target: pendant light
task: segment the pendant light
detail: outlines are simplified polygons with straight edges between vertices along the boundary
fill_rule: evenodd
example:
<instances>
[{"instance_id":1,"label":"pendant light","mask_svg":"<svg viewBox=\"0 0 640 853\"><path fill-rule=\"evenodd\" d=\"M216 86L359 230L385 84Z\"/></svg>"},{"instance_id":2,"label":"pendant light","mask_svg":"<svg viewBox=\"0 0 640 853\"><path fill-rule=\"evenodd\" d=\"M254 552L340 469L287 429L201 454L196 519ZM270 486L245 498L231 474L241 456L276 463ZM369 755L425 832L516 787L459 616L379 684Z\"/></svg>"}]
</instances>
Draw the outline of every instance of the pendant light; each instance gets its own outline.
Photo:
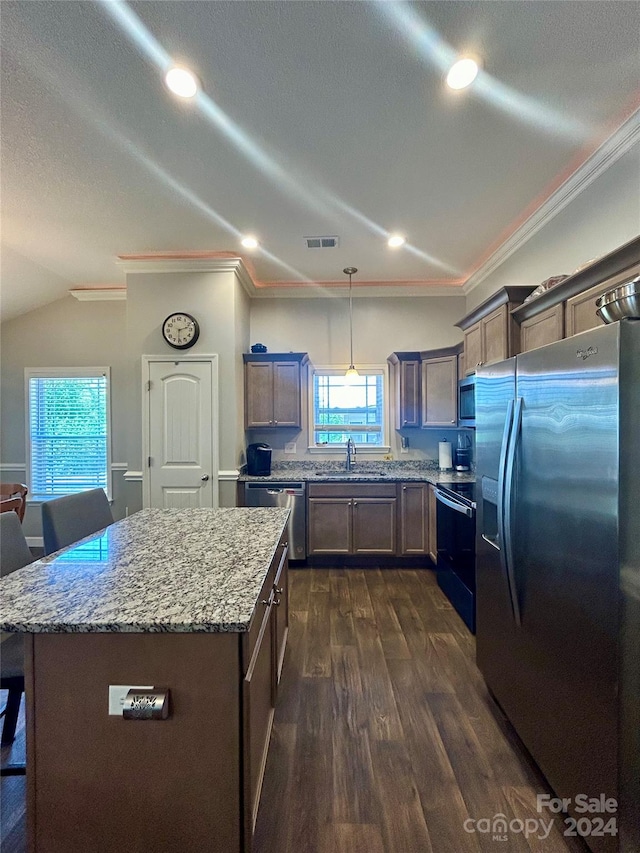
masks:
<instances>
[{"instance_id":1,"label":"pendant light","mask_svg":"<svg viewBox=\"0 0 640 853\"><path fill-rule=\"evenodd\" d=\"M359 271L354 267L347 267L343 269L343 273L349 276L349 317L350 339L350 363L345 375L345 379L349 382L356 379L360 376L354 365L353 352L353 332L352 309L352 275Z\"/></svg>"}]
</instances>

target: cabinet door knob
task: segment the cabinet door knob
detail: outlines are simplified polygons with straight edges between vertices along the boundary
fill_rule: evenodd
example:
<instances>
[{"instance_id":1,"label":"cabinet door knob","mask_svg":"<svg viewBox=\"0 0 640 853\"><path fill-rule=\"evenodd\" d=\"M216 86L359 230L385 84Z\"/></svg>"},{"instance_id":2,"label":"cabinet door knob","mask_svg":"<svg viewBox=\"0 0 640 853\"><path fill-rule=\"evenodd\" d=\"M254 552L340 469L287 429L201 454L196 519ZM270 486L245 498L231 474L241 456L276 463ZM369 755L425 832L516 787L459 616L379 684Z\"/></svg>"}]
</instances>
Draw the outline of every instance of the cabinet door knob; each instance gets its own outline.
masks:
<instances>
[{"instance_id":1,"label":"cabinet door knob","mask_svg":"<svg viewBox=\"0 0 640 853\"><path fill-rule=\"evenodd\" d=\"M267 606L270 604L270 600L269 599L268 599L261 600L260 604Z\"/></svg>"},{"instance_id":2,"label":"cabinet door knob","mask_svg":"<svg viewBox=\"0 0 640 853\"><path fill-rule=\"evenodd\" d=\"M277 419L276 421L275 419L274 424L276 424L277 426L278 422Z\"/></svg>"},{"instance_id":3,"label":"cabinet door knob","mask_svg":"<svg viewBox=\"0 0 640 853\"><path fill-rule=\"evenodd\" d=\"M407 486L405 485L402 487L405 492L407 490Z\"/></svg>"},{"instance_id":4,"label":"cabinet door knob","mask_svg":"<svg viewBox=\"0 0 640 853\"><path fill-rule=\"evenodd\" d=\"M354 507L358 505L357 501L353 501L353 505Z\"/></svg>"},{"instance_id":5,"label":"cabinet door knob","mask_svg":"<svg viewBox=\"0 0 640 853\"><path fill-rule=\"evenodd\" d=\"M451 422L452 424L455 423L455 419L452 419Z\"/></svg>"},{"instance_id":6,"label":"cabinet door knob","mask_svg":"<svg viewBox=\"0 0 640 853\"><path fill-rule=\"evenodd\" d=\"M281 588L274 588L274 592L278 595L282 595L283 593L283 589Z\"/></svg>"},{"instance_id":7,"label":"cabinet door knob","mask_svg":"<svg viewBox=\"0 0 640 853\"><path fill-rule=\"evenodd\" d=\"M280 599L278 599L274 598L273 603L274 606L279 606L281 602Z\"/></svg>"},{"instance_id":8,"label":"cabinet door knob","mask_svg":"<svg viewBox=\"0 0 640 853\"><path fill-rule=\"evenodd\" d=\"M209 480L209 476L210 475L206 474L201 477L201 481L205 482Z\"/></svg>"}]
</instances>

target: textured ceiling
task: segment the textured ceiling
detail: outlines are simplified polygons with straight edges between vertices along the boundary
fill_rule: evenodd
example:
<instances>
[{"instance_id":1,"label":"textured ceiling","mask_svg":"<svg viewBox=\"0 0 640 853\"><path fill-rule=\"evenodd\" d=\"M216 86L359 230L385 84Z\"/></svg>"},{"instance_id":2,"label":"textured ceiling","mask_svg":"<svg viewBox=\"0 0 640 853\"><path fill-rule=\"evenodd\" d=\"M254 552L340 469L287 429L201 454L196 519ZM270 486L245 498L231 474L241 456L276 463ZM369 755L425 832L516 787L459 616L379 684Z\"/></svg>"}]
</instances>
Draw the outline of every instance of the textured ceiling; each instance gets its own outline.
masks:
<instances>
[{"instance_id":1,"label":"textured ceiling","mask_svg":"<svg viewBox=\"0 0 640 853\"><path fill-rule=\"evenodd\" d=\"M640 76L639 45L640 5L634 2L438 2L407 4L391 2L161 2L123 3L2 1L2 309L4 318L63 296L69 287L123 283L117 255L162 252L230 252L248 256L256 277L265 283L337 280L345 264L359 267L358 278L366 281L462 283L529 205L613 131L632 110ZM177 102L163 87L161 69L169 56L192 67L203 81L204 95L194 103ZM453 55L467 49L483 57L484 70L473 89L455 94L443 87L443 71ZM318 234L339 235L338 250L306 250L303 237ZM256 233L265 251L249 253L239 247L239 234ZM392 252L385 244L388 231L406 233L410 245Z\"/></svg>"}]
</instances>

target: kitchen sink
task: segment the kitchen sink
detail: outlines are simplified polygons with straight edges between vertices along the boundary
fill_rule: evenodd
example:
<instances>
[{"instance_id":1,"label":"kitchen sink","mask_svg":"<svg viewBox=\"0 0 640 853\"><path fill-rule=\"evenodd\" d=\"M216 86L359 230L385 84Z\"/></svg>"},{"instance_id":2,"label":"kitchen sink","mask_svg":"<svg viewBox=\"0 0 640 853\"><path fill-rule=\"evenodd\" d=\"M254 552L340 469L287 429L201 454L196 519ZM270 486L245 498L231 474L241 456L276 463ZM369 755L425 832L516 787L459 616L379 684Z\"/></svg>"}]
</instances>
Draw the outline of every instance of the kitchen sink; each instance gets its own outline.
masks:
<instances>
[{"instance_id":1,"label":"kitchen sink","mask_svg":"<svg viewBox=\"0 0 640 853\"><path fill-rule=\"evenodd\" d=\"M332 479L339 479L339 480L351 478L374 477L380 477L380 474L375 473L362 470L345 471L347 470L339 472L331 472L315 471L314 476L327 480Z\"/></svg>"}]
</instances>

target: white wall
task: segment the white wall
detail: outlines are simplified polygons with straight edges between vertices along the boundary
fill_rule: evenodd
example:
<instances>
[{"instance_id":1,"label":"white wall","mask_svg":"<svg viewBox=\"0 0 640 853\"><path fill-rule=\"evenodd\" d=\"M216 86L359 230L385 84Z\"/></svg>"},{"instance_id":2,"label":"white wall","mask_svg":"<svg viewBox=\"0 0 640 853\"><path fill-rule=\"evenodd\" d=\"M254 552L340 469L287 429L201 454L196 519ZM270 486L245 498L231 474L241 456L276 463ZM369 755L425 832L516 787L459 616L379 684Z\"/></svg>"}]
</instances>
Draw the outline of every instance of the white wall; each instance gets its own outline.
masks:
<instances>
[{"instance_id":1,"label":"white wall","mask_svg":"<svg viewBox=\"0 0 640 853\"><path fill-rule=\"evenodd\" d=\"M171 312L184 311L194 315L200 326L200 338L189 351L189 355L218 354L219 410L219 465L221 470L235 470L243 461L244 438L243 431L243 367L241 353L247 349L249 319L248 314L248 300L233 270L212 272L148 273L128 273L127 278L128 349L133 374L140 378L140 358L142 354L175 356L176 352L162 338L161 325ZM134 383L131 404L132 415L128 457L133 468L142 465L141 434L141 386L139 380ZM220 505L235 505L235 483L220 483Z\"/></svg>"},{"instance_id":2,"label":"white wall","mask_svg":"<svg viewBox=\"0 0 640 853\"><path fill-rule=\"evenodd\" d=\"M354 358L357 363L384 363L391 352L439 348L455 344L462 339L462 332L453 324L465 314L465 297L353 297L353 334ZM251 301L250 333L251 343L264 343L270 352L308 352L311 360L316 364L349 364L349 314L347 298L329 297L304 299L292 298L258 298Z\"/></svg>"},{"instance_id":3,"label":"white wall","mask_svg":"<svg viewBox=\"0 0 640 853\"><path fill-rule=\"evenodd\" d=\"M601 175L479 285L467 295L467 311L471 310L501 287L508 284L538 284L552 276L571 273L586 262L609 252L640 234L640 143L636 145Z\"/></svg>"},{"instance_id":4,"label":"white wall","mask_svg":"<svg viewBox=\"0 0 640 853\"><path fill-rule=\"evenodd\" d=\"M1 479L6 482L25 481L26 468L11 469L3 466L13 463L26 464L25 392L24 367L55 367L110 366L111 372L112 462L127 463L127 436L131 423L131 414L128 402L129 372L126 347L126 306L124 302L79 302L71 297L66 297L2 324L1 344L0 459L3 464ZM131 512L140 507L139 487L123 480L123 470L114 470L112 476L115 518L123 517L128 506ZM30 504L27 509L23 528L27 536L41 536L40 504Z\"/></svg>"}]
</instances>

